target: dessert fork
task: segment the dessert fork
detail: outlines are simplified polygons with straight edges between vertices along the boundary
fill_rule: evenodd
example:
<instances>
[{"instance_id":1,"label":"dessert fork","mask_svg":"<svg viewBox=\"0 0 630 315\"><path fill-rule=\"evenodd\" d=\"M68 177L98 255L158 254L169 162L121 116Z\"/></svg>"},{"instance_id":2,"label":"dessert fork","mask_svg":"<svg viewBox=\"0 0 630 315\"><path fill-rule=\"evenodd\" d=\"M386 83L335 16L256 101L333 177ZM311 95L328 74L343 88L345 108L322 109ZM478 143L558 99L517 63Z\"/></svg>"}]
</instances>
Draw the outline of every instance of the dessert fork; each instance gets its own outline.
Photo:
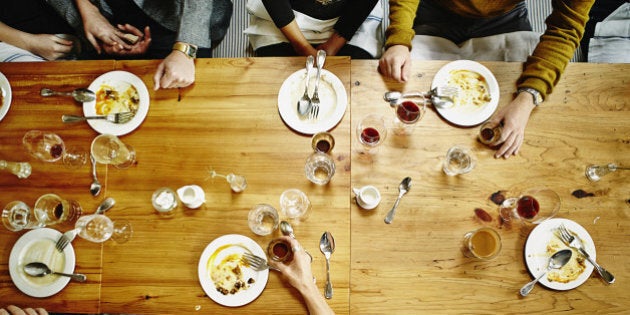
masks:
<instances>
[{"instance_id":1,"label":"dessert fork","mask_svg":"<svg viewBox=\"0 0 630 315\"><path fill-rule=\"evenodd\" d=\"M317 119L319 112L319 107L320 101L318 93L318 89L322 70L325 60L326 56L326 52L322 50L318 50L317 55L317 70L316 81L313 95L311 99L311 109L309 117L312 119Z\"/></svg>"},{"instance_id":2,"label":"dessert fork","mask_svg":"<svg viewBox=\"0 0 630 315\"><path fill-rule=\"evenodd\" d=\"M55 247L59 252L63 252L64 248L70 243L74 240L81 230L81 228L76 228L71 230L70 230L62 234L58 241L56 242Z\"/></svg>"},{"instance_id":3,"label":"dessert fork","mask_svg":"<svg viewBox=\"0 0 630 315\"><path fill-rule=\"evenodd\" d=\"M121 112L119 113L115 113L106 115L98 116L88 116L66 115L61 116L64 123L70 123L82 121L92 119L103 119L113 123L120 124L127 123L136 115L132 112Z\"/></svg>"},{"instance_id":4,"label":"dessert fork","mask_svg":"<svg viewBox=\"0 0 630 315\"><path fill-rule=\"evenodd\" d=\"M577 238L562 224L557 228L560 238L564 243L570 247L575 249L585 257L596 269L602 278L609 284L614 283L615 277L609 272L603 268L593 259L590 256L585 250L581 240Z\"/></svg>"},{"instance_id":5,"label":"dessert fork","mask_svg":"<svg viewBox=\"0 0 630 315\"><path fill-rule=\"evenodd\" d=\"M254 254L248 252L244 252L242 257L242 261L248 265L253 269L256 271L262 271L268 269L278 270L276 268L270 267L265 259Z\"/></svg>"}]
</instances>

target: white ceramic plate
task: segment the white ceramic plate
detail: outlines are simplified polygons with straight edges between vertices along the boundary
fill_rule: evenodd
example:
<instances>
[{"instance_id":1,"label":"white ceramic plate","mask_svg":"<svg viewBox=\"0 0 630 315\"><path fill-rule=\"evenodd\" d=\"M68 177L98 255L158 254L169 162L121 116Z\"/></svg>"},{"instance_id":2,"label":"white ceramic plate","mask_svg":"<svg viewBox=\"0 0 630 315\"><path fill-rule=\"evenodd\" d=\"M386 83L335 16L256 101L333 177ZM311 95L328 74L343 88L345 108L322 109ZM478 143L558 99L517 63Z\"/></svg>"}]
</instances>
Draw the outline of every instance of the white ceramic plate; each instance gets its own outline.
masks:
<instances>
[{"instance_id":1,"label":"white ceramic plate","mask_svg":"<svg viewBox=\"0 0 630 315\"><path fill-rule=\"evenodd\" d=\"M537 277L547 268L550 256L547 252L547 245L552 238L557 238L554 231L562 224L581 239L584 245L585 249L594 260L596 258L596 254L594 242L588 232L576 222L567 219L559 218L552 218L541 223L534 228L528 237L526 242L524 255L528 270L533 277ZM553 282L548 281L547 277L543 276L539 283L551 289L560 290L569 290L577 287L586 281L590 276L594 268L589 262L585 262L586 266L585 270L579 275L577 279L567 283Z\"/></svg>"},{"instance_id":2,"label":"white ceramic plate","mask_svg":"<svg viewBox=\"0 0 630 315\"><path fill-rule=\"evenodd\" d=\"M71 243L66 247L62 253L56 250L55 244L61 235L59 231L48 228L39 228L30 231L21 236L14 245L10 254L9 263L9 270L12 281L20 291L30 296L39 298L51 296L62 290L68 283L70 279L69 277L54 275L48 275L41 277L32 277L28 275L23 271L23 267L27 264L33 262L43 262L50 268L55 271L66 273L73 273L75 266L75 254Z\"/></svg>"},{"instance_id":3,"label":"white ceramic plate","mask_svg":"<svg viewBox=\"0 0 630 315\"><path fill-rule=\"evenodd\" d=\"M150 100L147 88L143 81L138 77L130 72L122 71L111 71L100 76L90 84L89 89L96 93L103 83L115 87L121 84L127 83L132 85L137 89L140 100L138 110L132 120L123 124L117 124L109 122L105 120L87 120L88 124L96 131L102 134L112 134L117 136L121 136L129 133L136 129L144 120L148 113ZM83 103L83 111L85 116L92 116L96 115L96 101L92 101Z\"/></svg>"},{"instance_id":4,"label":"white ceramic plate","mask_svg":"<svg viewBox=\"0 0 630 315\"><path fill-rule=\"evenodd\" d=\"M467 60L457 60L444 65L436 74L432 83L432 88L439 86L447 86L450 75L450 72L454 70L467 70L475 72L481 75L485 78L488 85L491 101L482 106L470 105L461 105L448 108L436 108L438 112L443 118L452 123L461 126L474 126L479 124L490 118L495 111L498 105L500 94L499 86L496 79L490 70L478 62Z\"/></svg>"},{"instance_id":5,"label":"white ceramic plate","mask_svg":"<svg viewBox=\"0 0 630 315\"><path fill-rule=\"evenodd\" d=\"M0 92L2 96L2 102L0 105L0 121L5 117L9 110L11 104L12 98L12 92L10 84L6 76L0 72Z\"/></svg>"},{"instance_id":6,"label":"white ceramic plate","mask_svg":"<svg viewBox=\"0 0 630 315\"><path fill-rule=\"evenodd\" d=\"M320 99L319 114L317 119L312 120L307 117L301 117L297 111L297 103L304 93L306 74L306 69L294 72L283 82L278 95L278 105L280 116L287 125L294 130L301 133L311 135L321 131L328 131L337 125L342 119L345 113L347 105L347 94L342 82L332 73L326 69L322 69L318 94ZM309 85L309 96L312 96L315 85L316 77L316 69L311 74Z\"/></svg>"},{"instance_id":7,"label":"white ceramic plate","mask_svg":"<svg viewBox=\"0 0 630 315\"><path fill-rule=\"evenodd\" d=\"M231 307L235 307L245 305L256 299L263 291L267 283L269 270L265 270L259 272L249 268L241 268L245 279L253 278L255 281L249 288L240 291L234 294L229 294L225 295L217 291L216 287L210 275L211 269L208 264L218 265L226 255L237 253L243 253L248 251L260 257L267 257L262 248L254 241L246 236L234 234L228 234L220 237L212 241L204 250L199 261L198 270L198 274L201 285L205 293L213 300L219 304Z\"/></svg>"}]
</instances>

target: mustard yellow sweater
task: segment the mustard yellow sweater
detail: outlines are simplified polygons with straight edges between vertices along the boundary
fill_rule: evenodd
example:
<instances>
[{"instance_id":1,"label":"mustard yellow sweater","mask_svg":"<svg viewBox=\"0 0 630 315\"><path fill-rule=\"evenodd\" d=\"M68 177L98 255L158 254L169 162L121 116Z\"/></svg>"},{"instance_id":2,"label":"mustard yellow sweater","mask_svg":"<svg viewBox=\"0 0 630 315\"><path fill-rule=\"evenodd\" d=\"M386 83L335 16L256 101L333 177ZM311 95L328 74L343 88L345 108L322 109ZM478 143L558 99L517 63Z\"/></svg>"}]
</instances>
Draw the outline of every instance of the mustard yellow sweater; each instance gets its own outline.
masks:
<instances>
[{"instance_id":1,"label":"mustard yellow sweater","mask_svg":"<svg viewBox=\"0 0 630 315\"><path fill-rule=\"evenodd\" d=\"M546 21L546 30L541 37L540 42L532 54L525 63L523 72L517 82L517 88L528 87L539 90L545 99L552 91L573 55L582 38L590 9L595 0L552 0L553 11ZM420 0L389 0L390 8L390 25L387 30L386 48L395 45L404 45L411 48L411 42L414 36L413 23ZM495 0L491 1L483 0L441 0L442 7L448 8L453 12L465 17L480 18L497 16L507 12L523 0Z\"/></svg>"}]
</instances>

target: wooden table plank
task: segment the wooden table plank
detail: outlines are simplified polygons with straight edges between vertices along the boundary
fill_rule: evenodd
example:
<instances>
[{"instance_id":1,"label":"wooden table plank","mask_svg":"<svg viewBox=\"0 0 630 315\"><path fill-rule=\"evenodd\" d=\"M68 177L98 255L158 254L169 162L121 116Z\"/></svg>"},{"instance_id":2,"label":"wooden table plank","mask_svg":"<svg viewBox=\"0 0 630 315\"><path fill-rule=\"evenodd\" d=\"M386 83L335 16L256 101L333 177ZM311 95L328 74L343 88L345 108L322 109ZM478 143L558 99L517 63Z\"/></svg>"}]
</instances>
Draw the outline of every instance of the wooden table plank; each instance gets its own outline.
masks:
<instances>
[{"instance_id":1,"label":"wooden table plank","mask_svg":"<svg viewBox=\"0 0 630 315\"><path fill-rule=\"evenodd\" d=\"M431 107L410 137L397 136L390 132L384 144L371 160L357 152L358 142L352 142L352 187L375 184L381 191L384 201L371 213L351 205L351 313L364 314L428 312L432 314L462 312L512 313L581 310L594 310L620 314L629 307L623 282L628 276L627 260L623 254L630 246L622 240L627 236L630 210L627 193L629 183L623 173L609 175L599 183L590 183L583 174L587 164L614 162L629 166L630 104L628 65L570 64L554 94L533 114L526 131L525 143L519 155L506 160L494 160L492 151L476 141L477 128L461 128L445 123ZM497 208L487 198L493 193L515 185L524 187L547 186L558 192L563 204L558 216L576 221L587 229L595 241L598 261L617 276L618 282L609 286L603 283L595 273L582 286L567 292L547 290L537 286L527 299L518 298L518 289L531 279L524 262L523 251L526 238L532 226L500 225ZM352 134L360 118L370 113L382 114L391 121L395 113L381 98L386 90L428 90L433 76L445 61L414 62L411 80L406 84L374 78L377 61L352 61ZM484 262L467 259L459 251L464 233L484 225L473 213L474 208L481 208L493 215L493 221L487 224L499 229L503 246L500 256ZM478 158L477 167L468 175L448 178L441 170L444 154L450 146L457 143L472 147ZM506 105L515 89L514 83L520 70L520 64L483 62L497 77L501 92L500 106ZM402 200L396 219L390 226L382 221L398 193L398 184L405 175L414 178L412 189ZM594 193L594 197L579 199L570 194L578 188ZM528 300L537 302L528 304L525 311L523 303Z\"/></svg>"}]
</instances>

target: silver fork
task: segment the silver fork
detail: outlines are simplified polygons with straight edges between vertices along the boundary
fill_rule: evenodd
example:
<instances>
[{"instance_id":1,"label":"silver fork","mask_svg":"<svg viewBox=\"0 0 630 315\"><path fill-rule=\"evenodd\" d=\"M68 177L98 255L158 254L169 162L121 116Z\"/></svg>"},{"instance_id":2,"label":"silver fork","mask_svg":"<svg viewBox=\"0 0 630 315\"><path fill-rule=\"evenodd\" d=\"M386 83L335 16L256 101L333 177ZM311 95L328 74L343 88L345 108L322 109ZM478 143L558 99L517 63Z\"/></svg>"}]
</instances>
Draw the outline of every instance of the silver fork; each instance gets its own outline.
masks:
<instances>
[{"instance_id":1,"label":"silver fork","mask_svg":"<svg viewBox=\"0 0 630 315\"><path fill-rule=\"evenodd\" d=\"M248 265L253 269L257 271L262 271L268 269L278 270L276 268L270 267L265 259L254 254L248 252L244 252L242 257L242 261Z\"/></svg>"},{"instance_id":2,"label":"silver fork","mask_svg":"<svg viewBox=\"0 0 630 315\"><path fill-rule=\"evenodd\" d=\"M434 88L430 91L430 94L433 95L440 97L445 97L452 98L457 96L460 89L456 86L447 85L445 86L438 86Z\"/></svg>"},{"instance_id":3,"label":"silver fork","mask_svg":"<svg viewBox=\"0 0 630 315\"><path fill-rule=\"evenodd\" d=\"M56 242L55 247L59 252L63 252L64 248L70 243L74 240L81 230L81 228L76 228L71 230L70 230L62 234L58 241Z\"/></svg>"},{"instance_id":4,"label":"silver fork","mask_svg":"<svg viewBox=\"0 0 630 315\"><path fill-rule=\"evenodd\" d=\"M323 67L325 60L326 56L326 52L323 50L318 50L317 55L317 70L316 81L313 95L311 99L311 109L309 117L312 119L316 119L318 117L320 100L318 94L318 89L320 81L321 71Z\"/></svg>"},{"instance_id":5,"label":"silver fork","mask_svg":"<svg viewBox=\"0 0 630 315\"><path fill-rule=\"evenodd\" d=\"M562 224L556 229L559 233L560 238L566 245L579 251L596 269L604 281L610 284L615 282L615 277L609 272L603 268L594 260L590 256L584 249L582 242L577 238Z\"/></svg>"},{"instance_id":6,"label":"silver fork","mask_svg":"<svg viewBox=\"0 0 630 315\"><path fill-rule=\"evenodd\" d=\"M120 124L127 123L136 115L132 112L121 112L119 113L115 113L106 115L98 116L88 116L66 115L61 116L64 123L70 123L82 121L92 119L103 119L113 123Z\"/></svg>"}]
</instances>

